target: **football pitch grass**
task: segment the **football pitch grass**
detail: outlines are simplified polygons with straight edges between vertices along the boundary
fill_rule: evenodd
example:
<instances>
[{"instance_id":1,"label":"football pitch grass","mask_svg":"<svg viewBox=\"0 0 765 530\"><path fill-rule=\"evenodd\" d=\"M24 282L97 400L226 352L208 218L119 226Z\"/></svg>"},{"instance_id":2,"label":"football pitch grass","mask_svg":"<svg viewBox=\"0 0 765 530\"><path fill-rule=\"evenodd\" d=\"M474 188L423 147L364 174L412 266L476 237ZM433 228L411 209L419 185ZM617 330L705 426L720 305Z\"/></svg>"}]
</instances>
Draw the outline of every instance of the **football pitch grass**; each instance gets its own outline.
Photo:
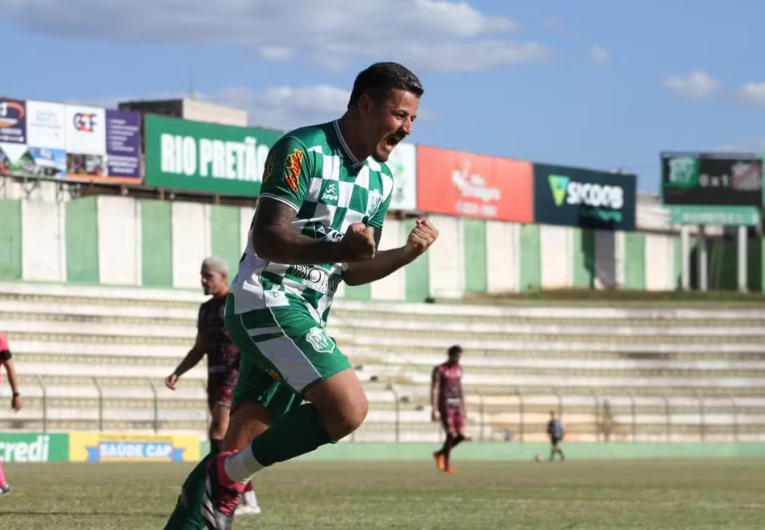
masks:
<instances>
[{"instance_id":1,"label":"football pitch grass","mask_svg":"<svg viewBox=\"0 0 765 530\"><path fill-rule=\"evenodd\" d=\"M765 506L765 463L760 459L740 459L601 461L462 463L455 457L456 474L443 474L430 463L324 463L302 462L286 464L260 473L256 485L263 515L237 517L235 529L381 529L543 529L650 529L687 530L762 529ZM0 530L74 529L135 530L162 529L175 503L181 483L192 466L188 464L90 464L52 463L6 465L6 475L14 491L0 500Z\"/></svg>"}]
</instances>

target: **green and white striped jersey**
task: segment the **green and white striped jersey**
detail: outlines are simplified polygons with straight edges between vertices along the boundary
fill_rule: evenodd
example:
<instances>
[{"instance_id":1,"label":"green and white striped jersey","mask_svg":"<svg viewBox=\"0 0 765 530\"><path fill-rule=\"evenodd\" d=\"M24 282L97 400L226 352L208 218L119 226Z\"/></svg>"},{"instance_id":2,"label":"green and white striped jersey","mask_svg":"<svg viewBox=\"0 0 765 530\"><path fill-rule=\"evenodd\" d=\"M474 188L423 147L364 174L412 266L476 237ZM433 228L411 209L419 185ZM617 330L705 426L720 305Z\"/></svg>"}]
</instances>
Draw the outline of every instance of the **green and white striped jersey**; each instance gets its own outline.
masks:
<instances>
[{"instance_id":1,"label":"green and white striped jersey","mask_svg":"<svg viewBox=\"0 0 765 530\"><path fill-rule=\"evenodd\" d=\"M300 128L284 135L270 150L265 166L260 197L267 200L278 200L297 211L291 228L311 238L340 241L351 224L362 222L381 230L391 199L394 182L390 168L371 157L359 162L349 150L336 121L324 124ZM235 313L299 303L306 305L318 323L326 325L331 303L348 264L338 263L312 266L267 262L256 255L253 244L253 230L251 226L246 249L231 287L236 302Z\"/></svg>"}]
</instances>

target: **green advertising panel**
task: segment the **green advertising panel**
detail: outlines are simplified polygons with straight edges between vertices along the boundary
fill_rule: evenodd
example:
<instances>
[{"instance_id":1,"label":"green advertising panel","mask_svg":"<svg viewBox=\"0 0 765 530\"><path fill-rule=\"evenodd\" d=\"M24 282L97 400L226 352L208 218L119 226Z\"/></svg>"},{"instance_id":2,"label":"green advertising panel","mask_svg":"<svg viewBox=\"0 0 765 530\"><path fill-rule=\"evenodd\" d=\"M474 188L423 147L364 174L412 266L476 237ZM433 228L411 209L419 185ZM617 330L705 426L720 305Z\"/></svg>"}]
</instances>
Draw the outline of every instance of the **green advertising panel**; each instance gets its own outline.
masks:
<instances>
[{"instance_id":1,"label":"green advertising panel","mask_svg":"<svg viewBox=\"0 0 765 530\"><path fill-rule=\"evenodd\" d=\"M758 209L754 207L738 207L734 206L730 207L700 206L695 207L691 206L685 206L681 207L669 207L670 215L670 223L675 224L708 225L737 226L756 226L760 224L760 213Z\"/></svg>"},{"instance_id":2,"label":"green advertising panel","mask_svg":"<svg viewBox=\"0 0 765 530\"><path fill-rule=\"evenodd\" d=\"M262 176L268 152L274 143L282 136L283 132L256 128L231 126L150 115L145 116L146 185L172 189L201 191L215 194L257 196L260 190Z\"/></svg>"},{"instance_id":3,"label":"green advertising panel","mask_svg":"<svg viewBox=\"0 0 765 530\"><path fill-rule=\"evenodd\" d=\"M69 434L57 433L52 434L30 433L0 433L0 462L38 463L43 462L60 462L69 460Z\"/></svg>"}]
</instances>

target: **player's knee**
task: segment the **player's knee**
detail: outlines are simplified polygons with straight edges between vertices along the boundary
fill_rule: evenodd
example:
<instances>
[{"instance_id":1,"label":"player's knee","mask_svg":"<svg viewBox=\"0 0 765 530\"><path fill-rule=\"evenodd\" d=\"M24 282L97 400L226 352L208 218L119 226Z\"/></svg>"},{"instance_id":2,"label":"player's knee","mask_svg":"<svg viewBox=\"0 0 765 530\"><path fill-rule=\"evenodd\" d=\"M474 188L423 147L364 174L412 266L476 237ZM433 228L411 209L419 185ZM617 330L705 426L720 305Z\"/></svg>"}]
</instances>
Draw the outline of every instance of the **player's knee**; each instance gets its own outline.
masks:
<instances>
[{"instance_id":1,"label":"player's knee","mask_svg":"<svg viewBox=\"0 0 765 530\"><path fill-rule=\"evenodd\" d=\"M368 412L368 403L366 398L363 394L355 401L345 402L336 411L325 423L325 428L329 437L334 440L339 440L348 436L358 429L364 421Z\"/></svg>"},{"instance_id":2,"label":"player's knee","mask_svg":"<svg viewBox=\"0 0 765 530\"><path fill-rule=\"evenodd\" d=\"M226 434L226 429L222 422L212 422L209 429L209 438L212 440L223 440Z\"/></svg>"}]
</instances>

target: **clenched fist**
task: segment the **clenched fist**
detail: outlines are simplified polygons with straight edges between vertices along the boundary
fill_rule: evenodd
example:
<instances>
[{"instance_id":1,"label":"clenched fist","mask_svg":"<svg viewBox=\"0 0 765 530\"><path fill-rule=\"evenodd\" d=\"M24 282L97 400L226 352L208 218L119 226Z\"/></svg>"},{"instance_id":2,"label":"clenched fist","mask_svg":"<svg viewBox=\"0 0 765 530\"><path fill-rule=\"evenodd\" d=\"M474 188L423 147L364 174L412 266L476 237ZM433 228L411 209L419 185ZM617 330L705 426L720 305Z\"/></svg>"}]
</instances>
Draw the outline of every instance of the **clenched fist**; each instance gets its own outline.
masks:
<instances>
[{"instance_id":1,"label":"clenched fist","mask_svg":"<svg viewBox=\"0 0 765 530\"><path fill-rule=\"evenodd\" d=\"M410 233L405 248L409 252L416 257L426 252L431 245L435 242L438 236L438 230L426 219L421 218L417 219L415 228Z\"/></svg>"},{"instance_id":2,"label":"clenched fist","mask_svg":"<svg viewBox=\"0 0 765 530\"><path fill-rule=\"evenodd\" d=\"M343 257L340 261L345 262L349 262L360 261L375 258L376 246L374 238L374 229L362 223L355 223L349 226L340 244L342 248L341 252Z\"/></svg>"}]
</instances>

